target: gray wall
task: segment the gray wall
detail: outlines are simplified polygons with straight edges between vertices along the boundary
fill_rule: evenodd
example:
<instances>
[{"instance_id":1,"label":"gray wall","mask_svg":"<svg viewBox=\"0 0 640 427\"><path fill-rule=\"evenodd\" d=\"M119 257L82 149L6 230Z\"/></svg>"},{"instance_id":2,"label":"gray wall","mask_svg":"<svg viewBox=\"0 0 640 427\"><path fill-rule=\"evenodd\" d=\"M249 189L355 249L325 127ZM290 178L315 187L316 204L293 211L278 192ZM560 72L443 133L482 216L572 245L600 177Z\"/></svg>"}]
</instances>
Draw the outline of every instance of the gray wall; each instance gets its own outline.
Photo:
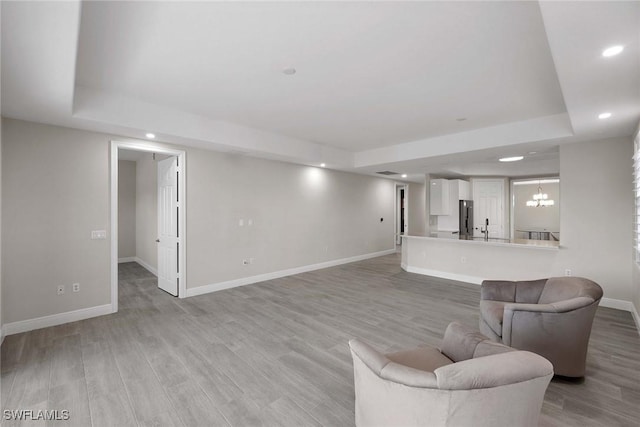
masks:
<instances>
[{"instance_id":1,"label":"gray wall","mask_svg":"<svg viewBox=\"0 0 640 427\"><path fill-rule=\"evenodd\" d=\"M2 187L2 255L3 307L5 324L12 322L106 304L110 303L110 255L109 240L90 240L91 230L109 230L109 143L106 135L20 121L4 119L3 126ZM67 292L61 296L56 296L57 285L65 285ZM81 292L73 293L69 287L76 282L81 283Z\"/></svg>"},{"instance_id":2,"label":"gray wall","mask_svg":"<svg viewBox=\"0 0 640 427\"><path fill-rule=\"evenodd\" d=\"M136 256L136 161L118 160L118 258L132 258Z\"/></svg>"},{"instance_id":3,"label":"gray wall","mask_svg":"<svg viewBox=\"0 0 640 427\"><path fill-rule=\"evenodd\" d=\"M1 226L0 229L0 334L3 338L4 332L2 328L4 324L3 319L2 300L3 288L2 283L3 285L2 264L2 239ZM0 116L0 225L2 222L2 120Z\"/></svg>"},{"instance_id":4,"label":"gray wall","mask_svg":"<svg viewBox=\"0 0 640 427\"><path fill-rule=\"evenodd\" d=\"M188 283L189 288L275 271L385 250L394 249L394 181L341 172L201 150L189 149L187 155L187 261ZM242 265L242 259L255 258L252 265ZM242 218L244 226L238 226ZM250 219L254 225L247 226Z\"/></svg>"},{"instance_id":5,"label":"gray wall","mask_svg":"<svg viewBox=\"0 0 640 427\"><path fill-rule=\"evenodd\" d=\"M158 235L157 230L157 165L150 154L137 161L136 176L136 231L135 240L136 255L141 261L153 269L157 269L157 249L155 241Z\"/></svg>"},{"instance_id":6,"label":"gray wall","mask_svg":"<svg viewBox=\"0 0 640 427\"><path fill-rule=\"evenodd\" d=\"M568 254L563 264L572 270L574 275L585 276L605 285L605 297L632 301L630 265L633 261L632 250L633 246L632 225L633 216L632 179L632 164L633 148L631 138L618 138L599 141L569 144L560 146L560 192L561 196L560 217L561 244L565 249L560 252Z\"/></svg>"},{"instance_id":7,"label":"gray wall","mask_svg":"<svg viewBox=\"0 0 640 427\"><path fill-rule=\"evenodd\" d=\"M427 231L427 226L426 203L425 197L426 195L425 184L410 183L408 193L409 207L408 217L409 235L424 235Z\"/></svg>"},{"instance_id":8,"label":"gray wall","mask_svg":"<svg viewBox=\"0 0 640 427\"><path fill-rule=\"evenodd\" d=\"M636 263L634 257L634 262L632 262L632 280L633 302L636 310L636 314L640 313L640 266ZM635 133L635 138L634 138L636 146L640 146L640 123ZM632 203L634 207L632 215L635 215L635 193L632 193ZM635 322L640 322L640 317L639 319L638 317ZM636 324L640 330L640 323ZM635 216L632 217L635 219Z\"/></svg>"},{"instance_id":9,"label":"gray wall","mask_svg":"<svg viewBox=\"0 0 640 427\"><path fill-rule=\"evenodd\" d=\"M393 236L394 183L388 180L322 169L187 148L187 272L189 287L193 287L373 252L394 249ZM110 303L109 240L90 240L91 230L109 229L109 143L113 136L15 120L4 119L2 246L5 320L13 322ZM56 286L63 283L68 287L75 282L81 282L81 292L56 296ZM242 266L242 258L255 258L254 265ZM245 220L245 227L237 226L240 218ZM247 226L248 219L253 219L253 226Z\"/></svg>"}]
</instances>

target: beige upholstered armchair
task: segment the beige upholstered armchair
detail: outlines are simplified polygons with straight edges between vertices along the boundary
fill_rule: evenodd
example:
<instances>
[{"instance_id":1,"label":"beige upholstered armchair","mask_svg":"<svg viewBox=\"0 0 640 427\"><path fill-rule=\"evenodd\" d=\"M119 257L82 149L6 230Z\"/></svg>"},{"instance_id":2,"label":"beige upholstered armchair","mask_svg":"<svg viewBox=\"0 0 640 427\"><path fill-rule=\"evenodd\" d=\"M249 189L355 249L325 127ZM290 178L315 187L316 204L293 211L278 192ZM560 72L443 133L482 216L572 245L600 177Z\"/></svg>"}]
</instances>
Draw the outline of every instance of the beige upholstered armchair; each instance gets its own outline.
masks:
<instances>
[{"instance_id":1,"label":"beige upholstered armchair","mask_svg":"<svg viewBox=\"0 0 640 427\"><path fill-rule=\"evenodd\" d=\"M553 363L555 374L571 377L581 377L585 375L586 356L591 329L596 310L603 293L600 286L588 279L577 277L558 277L554 278L529 281L483 281L481 288L480 315L480 331L493 340L518 349L538 353Z\"/></svg>"},{"instance_id":2,"label":"beige upholstered armchair","mask_svg":"<svg viewBox=\"0 0 640 427\"><path fill-rule=\"evenodd\" d=\"M553 375L552 365L545 359L533 353L515 350L489 340L482 335L458 323L452 323L447 327L441 349L425 347L384 355L363 342L355 339L349 342L353 359L356 403L355 403L356 426L537 426L538 419L545 391Z\"/></svg>"}]
</instances>

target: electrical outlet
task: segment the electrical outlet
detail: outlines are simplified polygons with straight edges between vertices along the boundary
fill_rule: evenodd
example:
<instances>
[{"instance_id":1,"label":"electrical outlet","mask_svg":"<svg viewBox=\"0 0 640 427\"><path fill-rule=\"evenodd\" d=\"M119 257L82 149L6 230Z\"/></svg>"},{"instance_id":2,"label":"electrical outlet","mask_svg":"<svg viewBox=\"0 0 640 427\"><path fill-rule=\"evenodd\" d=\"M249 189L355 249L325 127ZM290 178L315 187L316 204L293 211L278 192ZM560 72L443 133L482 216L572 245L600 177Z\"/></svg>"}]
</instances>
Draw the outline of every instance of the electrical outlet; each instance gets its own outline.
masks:
<instances>
[{"instance_id":1,"label":"electrical outlet","mask_svg":"<svg viewBox=\"0 0 640 427\"><path fill-rule=\"evenodd\" d=\"M566 269L565 272L565 276L572 276L572 270L570 269Z\"/></svg>"},{"instance_id":2,"label":"electrical outlet","mask_svg":"<svg viewBox=\"0 0 640 427\"><path fill-rule=\"evenodd\" d=\"M57 288L57 295L63 295L65 292L65 286L63 285L59 285Z\"/></svg>"},{"instance_id":3,"label":"electrical outlet","mask_svg":"<svg viewBox=\"0 0 640 427\"><path fill-rule=\"evenodd\" d=\"M79 292L80 290L80 284L78 283L74 283L72 286L72 291L75 292Z\"/></svg>"},{"instance_id":4,"label":"electrical outlet","mask_svg":"<svg viewBox=\"0 0 640 427\"><path fill-rule=\"evenodd\" d=\"M250 262L248 261L250 260L244 259L242 261L243 266L244 265L249 265Z\"/></svg>"},{"instance_id":5,"label":"electrical outlet","mask_svg":"<svg viewBox=\"0 0 640 427\"><path fill-rule=\"evenodd\" d=\"M91 239L94 240L102 240L106 239L107 235L106 234L106 230L94 230L92 231L91 232Z\"/></svg>"}]
</instances>

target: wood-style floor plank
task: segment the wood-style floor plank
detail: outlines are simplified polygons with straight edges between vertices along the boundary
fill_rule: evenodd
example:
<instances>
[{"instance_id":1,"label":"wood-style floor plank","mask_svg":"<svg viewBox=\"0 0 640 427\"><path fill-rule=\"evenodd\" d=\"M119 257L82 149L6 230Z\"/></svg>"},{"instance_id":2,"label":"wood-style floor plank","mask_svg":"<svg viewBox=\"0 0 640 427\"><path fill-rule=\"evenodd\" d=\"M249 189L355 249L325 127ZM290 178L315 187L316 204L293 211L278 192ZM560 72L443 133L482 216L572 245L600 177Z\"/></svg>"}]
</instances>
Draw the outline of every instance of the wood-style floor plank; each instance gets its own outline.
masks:
<instances>
[{"instance_id":1,"label":"wood-style floor plank","mask_svg":"<svg viewBox=\"0 0 640 427\"><path fill-rule=\"evenodd\" d=\"M352 336L365 339L384 353L426 344L438 346L448 323L455 320L474 327L478 324L479 286L407 273L399 268L399 255L392 255L185 299L174 298L157 288L155 277L134 262L119 265L119 313L6 337L1 349L1 405L3 409L69 409L70 421L22 423L6 421L3 425L138 426L348 426L354 424L354 399L352 361L347 342ZM640 338L630 313L600 307L595 318L587 361L587 378L575 382L555 377L546 392L540 426L640 426Z\"/></svg>"}]
</instances>

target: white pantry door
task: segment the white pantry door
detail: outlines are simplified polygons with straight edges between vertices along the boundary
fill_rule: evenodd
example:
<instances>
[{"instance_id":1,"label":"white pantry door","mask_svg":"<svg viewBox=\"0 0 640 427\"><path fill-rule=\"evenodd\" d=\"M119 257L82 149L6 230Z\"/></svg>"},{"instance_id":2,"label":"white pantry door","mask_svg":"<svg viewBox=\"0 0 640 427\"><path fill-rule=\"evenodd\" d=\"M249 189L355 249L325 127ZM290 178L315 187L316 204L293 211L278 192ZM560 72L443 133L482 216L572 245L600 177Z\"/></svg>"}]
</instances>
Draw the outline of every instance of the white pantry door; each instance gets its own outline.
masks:
<instances>
[{"instance_id":1,"label":"white pantry door","mask_svg":"<svg viewBox=\"0 0 640 427\"><path fill-rule=\"evenodd\" d=\"M158 162L158 236L157 240L158 264L158 287L174 296L178 296L178 246L180 242L178 226L179 205L178 182L179 177L176 156Z\"/></svg>"},{"instance_id":2,"label":"white pantry door","mask_svg":"<svg viewBox=\"0 0 640 427\"><path fill-rule=\"evenodd\" d=\"M504 193L504 180L500 179L478 179L473 181L474 219L474 237L484 236L481 230L485 228L486 219L489 218L489 237L496 238L505 238L505 216Z\"/></svg>"}]
</instances>

